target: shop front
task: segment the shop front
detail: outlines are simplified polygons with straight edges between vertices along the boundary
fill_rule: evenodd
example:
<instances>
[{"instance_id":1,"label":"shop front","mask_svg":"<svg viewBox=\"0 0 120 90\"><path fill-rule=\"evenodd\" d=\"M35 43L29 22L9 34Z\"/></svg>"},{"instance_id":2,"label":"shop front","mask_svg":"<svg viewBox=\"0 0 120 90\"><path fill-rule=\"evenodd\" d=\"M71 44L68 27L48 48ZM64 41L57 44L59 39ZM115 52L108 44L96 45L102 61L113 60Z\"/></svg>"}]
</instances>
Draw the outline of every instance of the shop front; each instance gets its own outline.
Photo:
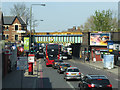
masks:
<instances>
[{"instance_id":1,"label":"shop front","mask_svg":"<svg viewBox=\"0 0 120 90\"><path fill-rule=\"evenodd\" d=\"M103 55L107 53L108 52L107 47L91 47L91 53L92 61L103 61Z\"/></svg>"}]
</instances>

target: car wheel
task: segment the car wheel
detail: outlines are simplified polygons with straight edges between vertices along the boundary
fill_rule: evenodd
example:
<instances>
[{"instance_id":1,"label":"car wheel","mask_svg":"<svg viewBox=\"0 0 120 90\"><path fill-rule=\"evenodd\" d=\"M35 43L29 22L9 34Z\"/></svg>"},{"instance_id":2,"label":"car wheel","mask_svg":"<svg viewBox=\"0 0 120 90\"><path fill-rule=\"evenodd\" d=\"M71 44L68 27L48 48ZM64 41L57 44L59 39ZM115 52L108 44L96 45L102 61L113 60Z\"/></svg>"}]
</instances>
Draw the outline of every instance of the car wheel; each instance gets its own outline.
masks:
<instances>
[{"instance_id":1,"label":"car wheel","mask_svg":"<svg viewBox=\"0 0 120 90\"><path fill-rule=\"evenodd\" d=\"M68 81L68 79L65 80Z\"/></svg>"}]
</instances>

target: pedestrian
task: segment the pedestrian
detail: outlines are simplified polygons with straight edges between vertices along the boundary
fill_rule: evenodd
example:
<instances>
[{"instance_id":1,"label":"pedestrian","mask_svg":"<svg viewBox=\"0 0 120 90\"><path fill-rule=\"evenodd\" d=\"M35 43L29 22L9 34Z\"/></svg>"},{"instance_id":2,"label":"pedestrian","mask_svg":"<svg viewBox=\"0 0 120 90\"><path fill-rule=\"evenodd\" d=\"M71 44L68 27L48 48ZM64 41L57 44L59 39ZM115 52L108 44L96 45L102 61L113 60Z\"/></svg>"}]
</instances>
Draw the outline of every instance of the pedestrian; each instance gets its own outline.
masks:
<instances>
[{"instance_id":1,"label":"pedestrian","mask_svg":"<svg viewBox=\"0 0 120 90\"><path fill-rule=\"evenodd\" d=\"M87 58L88 63L90 60L88 55Z\"/></svg>"}]
</instances>

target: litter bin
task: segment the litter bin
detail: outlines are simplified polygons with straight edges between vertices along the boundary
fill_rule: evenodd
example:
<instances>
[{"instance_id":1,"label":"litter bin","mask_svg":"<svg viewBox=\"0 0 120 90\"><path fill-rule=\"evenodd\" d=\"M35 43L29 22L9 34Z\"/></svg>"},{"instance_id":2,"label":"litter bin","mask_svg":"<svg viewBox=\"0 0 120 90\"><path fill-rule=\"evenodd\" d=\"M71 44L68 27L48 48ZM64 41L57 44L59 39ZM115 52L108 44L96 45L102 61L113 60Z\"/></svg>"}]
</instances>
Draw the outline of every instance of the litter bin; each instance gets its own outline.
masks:
<instances>
[{"instance_id":1,"label":"litter bin","mask_svg":"<svg viewBox=\"0 0 120 90\"><path fill-rule=\"evenodd\" d=\"M104 62L104 68L110 69L114 68L114 55L110 54L111 55L105 55L103 56Z\"/></svg>"}]
</instances>

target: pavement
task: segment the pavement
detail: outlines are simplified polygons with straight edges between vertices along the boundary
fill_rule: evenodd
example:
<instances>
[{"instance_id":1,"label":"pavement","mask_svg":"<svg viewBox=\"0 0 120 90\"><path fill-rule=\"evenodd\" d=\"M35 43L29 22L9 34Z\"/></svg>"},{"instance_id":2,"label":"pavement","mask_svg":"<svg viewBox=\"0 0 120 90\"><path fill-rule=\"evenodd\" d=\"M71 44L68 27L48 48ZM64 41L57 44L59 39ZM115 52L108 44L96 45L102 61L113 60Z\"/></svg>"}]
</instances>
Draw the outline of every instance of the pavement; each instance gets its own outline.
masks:
<instances>
[{"instance_id":1,"label":"pavement","mask_svg":"<svg viewBox=\"0 0 120 90\"><path fill-rule=\"evenodd\" d=\"M120 75L120 73L118 72L120 69L120 67L119 67L115 65L114 64L114 68L110 69L104 68L104 64L103 61L95 61L95 62L91 60L90 61L90 62L79 59L70 59L70 61L78 63L82 63L83 64L88 65L97 69L102 69L108 72L112 73L116 75Z\"/></svg>"},{"instance_id":2,"label":"pavement","mask_svg":"<svg viewBox=\"0 0 120 90\"><path fill-rule=\"evenodd\" d=\"M23 88L31 88L29 89L34 88L32 89L36 88L36 85L37 81L36 83L37 79L37 67L35 64L33 67L33 75L28 75L28 69L23 71L19 70L15 70L7 74L2 80L2 86L3 90L5 89L5 90L9 88L18 88L16 89Z\"/></svg>"}]
</instances>

